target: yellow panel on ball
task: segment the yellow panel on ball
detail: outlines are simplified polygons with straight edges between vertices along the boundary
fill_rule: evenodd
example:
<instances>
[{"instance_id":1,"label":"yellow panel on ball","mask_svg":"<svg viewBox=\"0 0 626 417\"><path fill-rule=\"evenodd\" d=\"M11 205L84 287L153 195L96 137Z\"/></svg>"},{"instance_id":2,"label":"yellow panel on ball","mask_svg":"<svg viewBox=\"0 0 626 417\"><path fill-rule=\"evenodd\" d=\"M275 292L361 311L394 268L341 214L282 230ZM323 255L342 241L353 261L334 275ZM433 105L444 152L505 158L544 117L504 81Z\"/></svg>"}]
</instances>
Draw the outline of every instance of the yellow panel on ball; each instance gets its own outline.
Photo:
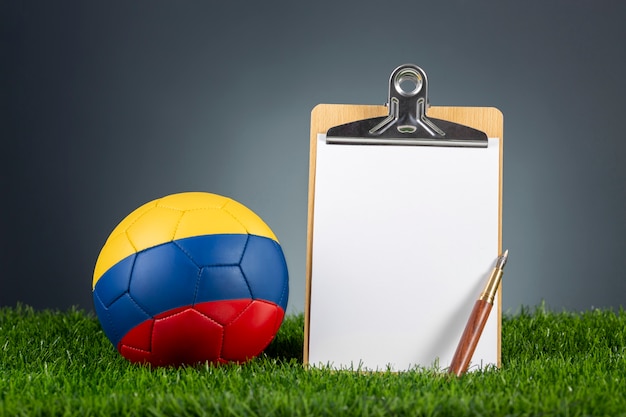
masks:
<instances>
[{"instance_id":1,"label":"yellow panel on ball","mask_svg":"<svg viewBox=\"0 0 626 417\"><path fill-rule=\"evenodd\" d=\"M176 194L169 195L157 200L157 206L171 208L183 211L189 210L215 208L216 209L222 208L230 199L220 195L203 192L185 192Z\"/></svg>"},{"instance_id":2,"label":"yellow panel on ball","mask_svg":"<svg viewBox=\"0 0 626 417\"><path fill-rule=\"evenodd\" d=\"M95 288L96 283L105 272L119 261L136 252L135 249L131 244L124 231L110 236L106 242L99 255L95 266L92 285L92 288Z\"/></svg>"},{"instance_id":3,"label":"yellow panel on ball","mask_svg":"<svg viewBox=\"0 0 626 417\"><path fill-rule=\"evenodd\" d=\"M230 200L222 209L231 214L241 222L245 227L248 233L254 235L270 238L278 242L277 238L273 232L265 222L255 213L242 204L234 200Z\"/></svg>"},{"instance_id":4,"label":"yellow panel on ball","mask_svg":"<svg viewBox=\"0 0 626 417\"><path fill-rule=\"evenodd\" d=\"M133 211L129 214L114 228L109 237L110 240L115 237L119 234L125 234L127 229L131 225L139 219L142 215L150 210L155 207L158 200L154 200L144 204Z\"/></svg>"},{"instance_id":5,"label":"yellow panel on ball","mask_svg":"<svg viewBox=\"0 0 626 417\"><path fill-rule=\"evenodd\" d=\"M179 223L183 215L183 211L175 209L161 207L157 206L146 212L140 217L133 224L129 226L126 232L130 241L137 252L173 240Z\"/></svg>"},{"instance_id":6,"label":"yellow panel on ball","mask_svg":"<svg viewBox=\"0 0 626 417\"><path fill-rule=\"evenodd\" d=\"M179 239L196 236L212 234L246 234L247 230L243 224L234 217L222 209L197 209L185 211L176 231L175 239Z\"/></svg>"}]
</instances>

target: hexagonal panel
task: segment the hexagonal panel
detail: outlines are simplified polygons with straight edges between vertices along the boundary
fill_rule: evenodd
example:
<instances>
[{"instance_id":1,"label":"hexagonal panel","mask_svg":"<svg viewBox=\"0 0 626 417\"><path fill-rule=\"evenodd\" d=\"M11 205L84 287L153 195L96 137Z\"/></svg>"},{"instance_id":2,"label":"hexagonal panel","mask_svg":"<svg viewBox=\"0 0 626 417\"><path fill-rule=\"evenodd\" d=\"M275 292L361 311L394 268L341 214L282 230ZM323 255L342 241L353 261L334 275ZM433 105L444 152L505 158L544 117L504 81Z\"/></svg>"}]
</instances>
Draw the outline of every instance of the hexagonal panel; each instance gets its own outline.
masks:
<instances>
[{"instance_id":1,"label":"hexagonal panel","mask_svg":"<svg viewBox=\"0 0 626 417\"><path fill-rule=\"evenodd\" d=\"M165 244L151 248L137 254L130 282L129 291L133 299L152 315L158 314L180 306L192 305L199 276L199 270L187 256L173 243L169 242Z\"/></svg>"},{"instance_id":2,"label":"hexagonal panel","mask_svg":"<svg viewBox=\"0 0 626 417\"><path fill-rule=\"evenodd\" d=\"M239 267L240 266L214 266L210 267L202 267L201 274L196 297L194 303L235 299L251 299L251 294L246 281Z\"/></svg>"},{"instance_id":3,"label":"hexagonal panel","mask_svg":"<svg viewBox=\"0 0 626 417\"><path fill-rule=\"evenodd\" d=\"M167 208L155 207L146 212L127 228L127 232L128 238L135 248L137 252L170 241L174 238L175 232L179 221L184 212Z\"/></svg>"},{"instance_id":4,"label":"hexagonal panel","mask_svg":"<svg viewBox=\"0 0 626 417\"><path fill-rule=\"evenodd\" d=\"M274 337L283 320L283 312L280 308L273 304L261 301L254 300L236 320L225 327L223 347L221 356L228 361L244 362L256 356L264 350Z\"/></svg>"},{"instance_id":5,"label":"hexagonal panel","mask_svg":"<svg viewBox=\"0 0 626 417\"><path fill-rule=\"evenodd\" d=\"M250 236L244 255L240 264L243 273L252 293L252 298L270 301L286 309L288 298L288 274L286 262L280 245L275 241L271 239L255 236Z\"/></svg>"},{"instance_id":6,"label":"hexagonal panel","mask_svg":"<svg viewBox=\"0 0 626 417\"><path fill-rule=\"evenodd\" d=\"M207 361L217 361L220 357L223 327L193 309L188 309L177 314L156 320L154 325L152 339L152 353L150 362L157 366L169 365L190 364Z\"/></svg>"},{"instance_id":7,"label":"hexagonal panel","mask_svg":"<svg viewBox=\"0 0 626 417\"><path fill-rule=\"evenodd\" d=\"M227 212L221 209L205 208L206 209L189 210L185 211L176 230L175 239L180 239L193 236L217 234L247 234L247 230L237 219Z\"/></svg>"},{"instance_id":8,"label":"hexagonal panel","mask_svg":"<svg viewBox=\"0 0 626 417\"><path fill-rule=\"evenodd\" d=\"M248 238L248 234L231 234L225 235L222 234L218 235L207 235L190 237L173 241L173 243L180 247L197 266L203 266L238 265L242 257Z\"/></svg>"}]
</instances>

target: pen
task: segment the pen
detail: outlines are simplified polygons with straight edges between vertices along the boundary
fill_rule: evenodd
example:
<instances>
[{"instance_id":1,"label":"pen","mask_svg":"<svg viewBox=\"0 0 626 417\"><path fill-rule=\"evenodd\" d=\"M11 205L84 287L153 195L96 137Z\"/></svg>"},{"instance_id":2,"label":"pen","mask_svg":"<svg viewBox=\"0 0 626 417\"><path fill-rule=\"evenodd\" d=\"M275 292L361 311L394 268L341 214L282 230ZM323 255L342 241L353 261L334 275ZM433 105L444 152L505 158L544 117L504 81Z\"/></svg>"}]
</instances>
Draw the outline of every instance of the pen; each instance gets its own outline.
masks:
<instances>
[{"instance_id":1,"label":"pen","mask_svg":"<svg viewBox=\"0 0 626 417\"><path fill-rule=\"evenodd\" d=\"M508 250L498 257L493 270L485 288L476 302L467 323L456 350L449 368L449 373L453 373L460 376L466 372L492 308L495 296L503 274L504 267L508 258Z\"/></svg>"}]
</instances>

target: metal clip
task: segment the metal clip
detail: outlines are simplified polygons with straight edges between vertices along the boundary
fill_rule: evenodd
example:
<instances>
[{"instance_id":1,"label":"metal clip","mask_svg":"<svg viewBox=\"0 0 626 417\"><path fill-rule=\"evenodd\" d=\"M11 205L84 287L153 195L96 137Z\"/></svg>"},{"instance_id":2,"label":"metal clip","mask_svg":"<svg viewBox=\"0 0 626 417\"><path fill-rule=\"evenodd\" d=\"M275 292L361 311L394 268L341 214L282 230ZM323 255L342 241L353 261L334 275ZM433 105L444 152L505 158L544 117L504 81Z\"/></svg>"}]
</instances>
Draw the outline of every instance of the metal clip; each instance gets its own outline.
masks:
<instances>
[{"instance_id":1,"label":"metal clip","mask_svg":"<svg viewBox=\"0 0 626 417\"><path fill-rule=\"evenodd\" d=\"M451 146L468 147L487 147L488 141L485 133L469 127L447 121L427 117L428 98L427 93L428 84L425 72L417 66L412 64L406 64L396 68L391 74L389 81L389 91L387 105L389 109L388 116L362 120L334 127L327 131L327 143L346 144L401 145Z\"/></svg>"}]
</instances>

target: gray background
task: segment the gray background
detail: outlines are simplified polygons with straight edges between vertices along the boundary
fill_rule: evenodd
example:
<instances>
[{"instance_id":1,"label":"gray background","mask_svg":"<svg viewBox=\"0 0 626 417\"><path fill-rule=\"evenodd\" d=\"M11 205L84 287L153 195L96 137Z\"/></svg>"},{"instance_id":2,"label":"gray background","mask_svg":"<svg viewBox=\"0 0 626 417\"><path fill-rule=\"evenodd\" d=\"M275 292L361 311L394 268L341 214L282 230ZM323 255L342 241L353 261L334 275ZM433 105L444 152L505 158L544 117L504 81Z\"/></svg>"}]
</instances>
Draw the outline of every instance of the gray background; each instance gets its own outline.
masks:
<instances>
[{"instance_id":1,"label":"gray background","mask_svg":"<svg viewBox=\"0 0 626 417\"><path fill-rule=\"evenodd\" d=\"M91 284L94 262L108 234L123 217L144 202L175 192L198 190L228 195L253 209L272 227L283 245L291 274L290 312L303 311L304 301L309 124L311 109L318 103L384 104L389 73L399 64L416 63L429 75L431 105L496 106L505 114L503 228L504 246L512 252L504 282L504 310L511 312L545 301L550 308L578 310L626 305L625 186L626 3L615 1L352 1L267 2L157 1L1 1L1 103L0 305L29 304L37 308L92 307Z\"/></svg>"}]
</instances>

